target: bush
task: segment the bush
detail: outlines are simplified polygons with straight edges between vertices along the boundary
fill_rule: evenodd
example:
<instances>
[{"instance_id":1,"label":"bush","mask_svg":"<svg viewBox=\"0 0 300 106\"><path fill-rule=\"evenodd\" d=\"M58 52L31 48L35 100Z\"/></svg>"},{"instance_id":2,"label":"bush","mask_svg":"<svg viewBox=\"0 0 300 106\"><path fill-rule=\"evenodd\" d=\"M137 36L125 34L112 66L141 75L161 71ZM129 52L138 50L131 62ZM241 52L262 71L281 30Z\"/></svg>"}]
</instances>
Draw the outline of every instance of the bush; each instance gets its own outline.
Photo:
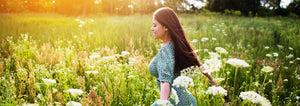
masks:
<instances>
[{"instance_id":1,"label":"bush","mask_svg":"<svg viewBox=\"0 0 300 106\"><path fill-rule=\"evenodd\" d=\"M296 14L292 12L288 15L288 17L293 18L298 18L300 17Z\"/></svg>"},{"instance_id":2,"label":"bush","mask_svg":"<svg viewBox=\"0 0 300 106\"><path fill-rule=\"evenodd\" d=\"M225 15L227 15L240 16L241 14L242 13L238 10L234 11L234 10L225 9L224 12Z\"/></svg>"}]
</instances>

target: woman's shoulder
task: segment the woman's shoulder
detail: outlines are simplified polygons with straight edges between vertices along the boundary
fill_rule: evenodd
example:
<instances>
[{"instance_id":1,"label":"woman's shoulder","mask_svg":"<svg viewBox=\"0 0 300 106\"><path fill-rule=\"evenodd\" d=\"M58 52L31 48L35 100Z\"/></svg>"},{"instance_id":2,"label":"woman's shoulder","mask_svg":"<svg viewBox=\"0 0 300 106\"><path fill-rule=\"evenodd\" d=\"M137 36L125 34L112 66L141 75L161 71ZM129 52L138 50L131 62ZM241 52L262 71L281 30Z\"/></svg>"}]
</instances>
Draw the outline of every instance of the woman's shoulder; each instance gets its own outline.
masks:
<instances>
[{"instance_id":1,"label":"woman's shoulder","mask_svg":"<svg viewBox=\"0 0 300 106\"><path fill-rule=\"evenodd\" d=\"M165 56L170 57L170 56L174 57L174 46L173 42L171 42L167 44L162 46L162 47L159 52L159 54L160 54L164 57Z\"/></svg>"}]
</instances>

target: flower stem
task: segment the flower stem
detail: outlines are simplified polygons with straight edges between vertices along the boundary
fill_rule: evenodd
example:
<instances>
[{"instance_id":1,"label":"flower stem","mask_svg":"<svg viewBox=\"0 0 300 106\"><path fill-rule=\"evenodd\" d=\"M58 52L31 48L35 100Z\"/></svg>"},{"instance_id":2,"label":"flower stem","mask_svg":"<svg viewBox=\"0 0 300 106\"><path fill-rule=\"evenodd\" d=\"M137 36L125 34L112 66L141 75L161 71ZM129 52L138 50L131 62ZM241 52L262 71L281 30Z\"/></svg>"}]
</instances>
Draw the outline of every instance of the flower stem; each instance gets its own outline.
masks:
<instances>
[{"instance_id":1,"label":"flower stem","mask_svg":"<svg viewBox=\"0 0 300 106\"><path fill-rule=\"evenodd\" d=\"M231 99L234 99L236 88L236 82L237 72L238 68L235 68L235 72L234 81L234 85L233 94L233 98Z\"/></svg>"}]
</instances>

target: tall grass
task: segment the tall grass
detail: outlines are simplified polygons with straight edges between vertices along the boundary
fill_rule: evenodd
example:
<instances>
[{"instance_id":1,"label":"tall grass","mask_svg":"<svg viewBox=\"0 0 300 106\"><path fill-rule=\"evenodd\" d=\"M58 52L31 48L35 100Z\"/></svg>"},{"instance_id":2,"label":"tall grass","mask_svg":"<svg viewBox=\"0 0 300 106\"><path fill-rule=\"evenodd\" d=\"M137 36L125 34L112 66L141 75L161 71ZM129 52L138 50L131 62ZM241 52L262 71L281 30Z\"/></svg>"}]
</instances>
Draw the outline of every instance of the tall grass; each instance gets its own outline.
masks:
<instances>
[{"instance_id":1,"label":"tall grass","mask_svg":"<svg viewBox=\"0 0 300 106\"><path fill-rule=\"evenodd\" d=\"M160 48L161 41L155 40L150 29L152 25L152 15L132 16L119 16L86 18L57 16L10 14L2 14L0 17L0 36L1 40L0 63L0 95L1 104L21 104L34 103L44 105L50 105L65 104L72 100L83 104L96 105L149 105L159 98L159 92L154 78L148 71L148 64ZM194 78L195 86L189 89L197 99L199 105L231 105L252 104L249 102L245 101L238 97L240 92L249 91L254 91L265 97L271 101L273 105L299 105L300 85L299 56L299 33L300 25L298 20L277 17L267 18L253 17L255 18L222 16L223 15L213 16L183 14L179 16L190 41L194 40L192 43L198 55L201 62L209 58L208 52L215 52L215 47L224 47L229 53L226 55L222 53L221 58L223 63L220 71L211 74L216 78L225 78L218 83L228 91L228 96L214 96L205 94L205 90L211 85L205 76L199 76ZM250 68L236 68L224 62L230 58L237 58L245 60L250 64ZM69 89L79 89L84 92L80 95L74 95L65 91ZM267 73L261 71L264 65L274 67L274 71ZM57 82L48 86L42 79L52 79ZM206 41L200 41L204 38L210 39ZM213 101L219 101L217 104ZM278 52L278 56L274 55Z\"/></svg>"}]
</instances>

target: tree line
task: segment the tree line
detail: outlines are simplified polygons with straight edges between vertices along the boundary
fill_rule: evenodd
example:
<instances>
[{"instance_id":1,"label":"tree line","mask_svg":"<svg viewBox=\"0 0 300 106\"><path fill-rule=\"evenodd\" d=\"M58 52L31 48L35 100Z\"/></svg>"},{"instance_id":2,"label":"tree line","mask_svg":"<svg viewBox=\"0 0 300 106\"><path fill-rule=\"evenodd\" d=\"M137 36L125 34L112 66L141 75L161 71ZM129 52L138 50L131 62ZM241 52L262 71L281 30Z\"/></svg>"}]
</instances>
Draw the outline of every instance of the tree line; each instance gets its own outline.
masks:
<instances>
[{"instance_id":1,"label":"tree line","mask_svg":"<svg viewBox=\"0 0 300 106\"><path fill-rule=\"evenodd\" d=\"M258 15L261 16L274 16L278 15L285 16L292 14L300 16L300 0L294 0L285 8L281 8L280 3L284 0L193 0L199 2L205 2L205 6L202 8L197 8L194 3L188 2L192 0L0 0L0 13L13 13L28 12L51 13L57 13L67 15L83 15L83 16L91 14L103 14L101 13L126 15L135 14L146 14L153 13L156 9L160 7L167 6L174 9L175 11L185 13L198 13L202 11L207 10L215 12L219 12L223 13L227 11L240 11L241 15L248 16Z\"/></svg>"}]
</instances>

